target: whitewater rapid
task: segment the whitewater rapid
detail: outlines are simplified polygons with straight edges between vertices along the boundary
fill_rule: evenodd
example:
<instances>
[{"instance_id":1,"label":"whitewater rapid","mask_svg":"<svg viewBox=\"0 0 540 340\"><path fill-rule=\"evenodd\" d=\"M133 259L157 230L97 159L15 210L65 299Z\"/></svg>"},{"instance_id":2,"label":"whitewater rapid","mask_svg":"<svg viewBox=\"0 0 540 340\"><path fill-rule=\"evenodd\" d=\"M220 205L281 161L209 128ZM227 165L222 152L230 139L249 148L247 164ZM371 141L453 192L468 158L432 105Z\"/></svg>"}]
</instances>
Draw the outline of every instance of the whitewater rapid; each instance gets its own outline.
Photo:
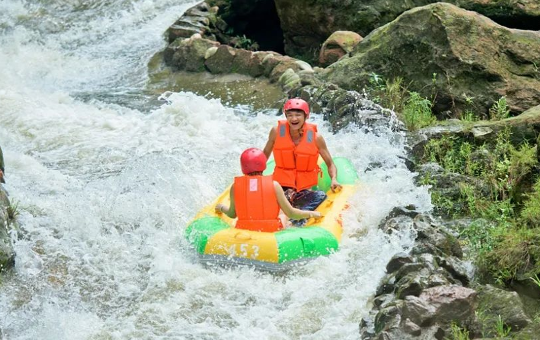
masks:
<instances>
[{"instance_id":1,"label":"whitewater rapid","mask_svg":"<svg viewBox=\"0 0 540 340\"><path fill-rule=\"evenodd\" d=\"M147 62L154 53L164 47L163 32L194 2L165 0L107 1L38 1L0 0L0 141L6 162L6 187L19 210L20 232L12 232L16 256L16 269L4 275L0 287L0 335L2 339L358 339L358 323L369 311L372 297L390 257L413 246L413 232L385 235L376 227L393 207L414 204L420 211L432 209L427 188L414 186L414 174L405 168L403 138L391 132L374 134L352 125L333 135L320 115L312 114L333 156L349 157L360 175L361 187L344 216L344 237L338 253L314 261L286 275L276 276L246 268L224 269L203 267L183 237L184 228L199 210L221 193L240 172L238 158L245 147L263 147L271 127L276 123L275 111L256 111L248 106L231 107L217 100L186 92L155 94L147 91Z\"/></svg>"}]
</instances>

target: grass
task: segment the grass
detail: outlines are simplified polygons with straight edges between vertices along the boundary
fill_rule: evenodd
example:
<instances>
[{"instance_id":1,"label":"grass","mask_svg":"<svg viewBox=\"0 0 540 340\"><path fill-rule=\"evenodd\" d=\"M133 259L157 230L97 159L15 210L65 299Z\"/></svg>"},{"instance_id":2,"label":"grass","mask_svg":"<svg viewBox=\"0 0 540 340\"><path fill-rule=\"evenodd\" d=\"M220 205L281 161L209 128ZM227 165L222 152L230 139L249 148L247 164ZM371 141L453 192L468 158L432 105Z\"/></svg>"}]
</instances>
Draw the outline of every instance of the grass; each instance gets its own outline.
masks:
<instances>
[{"instance_id":1,"label":"grass","mask_svg":"<svg viewBox=\"0 0 540 340\"><path fill-rule=\"evenodd\" d=\"M380 104L384 107L390 108L396 112L398 116L405 124L408 130L415 131L424 127L432 125L437 121L432 112L433 105L432 100L423 97L417 92L409 91L407 86L403 84L403 78L399 77L392 79L385 79L381 76L375 73L371 73L369 77L369 86L367 93L373 101Z\"/></svg>"},{"instance_id":2,"label":"grass","mask_svg":"<svg viewBox=\"0 0 540 340\"><path fill-rule=\"evenodd\" d=\"M5 208L6 210L6 214L10 220L13 220L17 218L20 214L19 206L19 202L17 201L12 203L11 203Z\"/></svg>"},{"instance_id":3,"label":"grass","mask_svg":"<svg viewBox=\"0 0 540 340\"><path fill-rule=\"evenodd\" d=\"M437 162L449 173L458 173L469 179L455 185L460 189L457 197L445 197L442 192L432 189L432 202L441 211L446 211L450 217L469 216L474 221L460 234L473 251L480 272L502 284L518 279L534 277L540 273L540 178L530 184L538 166L537 147L524 143L516 147L510 142L511 130L502 130L492 142L477 145L456 136L445 136L439 139L430 140L425 147L423 162ZM426 176L425 182L430 184L434 181Z\"/></svg>"},{"instance_id":4,"label":"grass","mask_svg":"<svg viewBox=\"0 0 540 340\"><path fill-rule=\"evenodd\" d=\"M469 333L466 329L462 328L458 325L452 322L450 332L451 330L450 338L447 339L452 340L470 340Z\"/></svg>"}]
</instances>

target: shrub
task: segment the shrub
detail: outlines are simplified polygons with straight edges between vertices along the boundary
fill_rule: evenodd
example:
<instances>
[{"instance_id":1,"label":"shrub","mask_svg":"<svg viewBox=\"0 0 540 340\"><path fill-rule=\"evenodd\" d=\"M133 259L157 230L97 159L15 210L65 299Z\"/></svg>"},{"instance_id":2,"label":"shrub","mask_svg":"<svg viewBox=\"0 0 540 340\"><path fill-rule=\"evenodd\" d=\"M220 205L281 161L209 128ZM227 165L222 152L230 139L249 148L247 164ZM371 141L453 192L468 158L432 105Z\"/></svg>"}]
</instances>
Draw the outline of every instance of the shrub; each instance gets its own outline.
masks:
<instances>
[{"instance_id":1,"label":"shrub","mask_svg":"<svg viewBox=\"0 0 540 340\"><path fill-rule=\"evenodd\" d=\"M421 97L419 93L415 92L409 92L410 97L406 100L403 112L403 120L408 129L414 131L419 129L433 124L436 120L432 113L432 103L428 99Z\"/></svg>"},{"instance_id":2,"label":"shrub","mask_svg":"<svg viewBox=\"0 0 540 340\"><path fill-rule=\"evenodd\" d=\"M506 98L503 96L496 102L493 105L489 110L490 119L493 120L500 120L505 119L509 117L510 110L508 108Z\"/></svg>"},{"instance_id":3,"label":"shrub","mask_svg":"<svg viewBox=\"0 0 540 340\"><path fill-rule=\"evenodd\" d=\"M540 226L540 178L534 185L532 193L527 195L528 199L524 204L524 207L521 212L520 217L522 223L531 227Z\"/></svg>"}]
</instances>

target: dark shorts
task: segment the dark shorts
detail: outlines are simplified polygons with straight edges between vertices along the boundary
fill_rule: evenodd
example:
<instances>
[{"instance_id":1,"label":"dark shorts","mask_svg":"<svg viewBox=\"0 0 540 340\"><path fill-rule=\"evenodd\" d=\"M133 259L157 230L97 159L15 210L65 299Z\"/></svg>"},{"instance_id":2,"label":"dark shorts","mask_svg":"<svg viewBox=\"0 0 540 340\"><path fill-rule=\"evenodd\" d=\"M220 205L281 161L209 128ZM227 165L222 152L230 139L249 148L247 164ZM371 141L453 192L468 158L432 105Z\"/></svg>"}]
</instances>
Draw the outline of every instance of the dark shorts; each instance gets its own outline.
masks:
<instances>
[{"instance_id":1,"label":"dark shorts","mask_svg":"<svg viewBox=\"0 0 540 340\"><path fill-rule=\"evenodd\" d=\"M327 196L324 191L316 191L305 189L295 193L291 195L286 195L290 202L293 207L303 210L313 211L325 200ZM284 192L291 188L284 187Z\"/></svg>"}]
</instances>

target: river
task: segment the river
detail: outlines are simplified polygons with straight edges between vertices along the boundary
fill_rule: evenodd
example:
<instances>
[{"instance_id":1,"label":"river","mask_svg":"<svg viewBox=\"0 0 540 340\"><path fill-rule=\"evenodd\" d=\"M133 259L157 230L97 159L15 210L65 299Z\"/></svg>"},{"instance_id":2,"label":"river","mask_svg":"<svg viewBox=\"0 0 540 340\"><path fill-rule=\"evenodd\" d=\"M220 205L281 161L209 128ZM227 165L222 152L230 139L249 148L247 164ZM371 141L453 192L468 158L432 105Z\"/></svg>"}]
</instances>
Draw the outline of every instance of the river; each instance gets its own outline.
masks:
<instances>
[{"instance_id":1,"label":"river","mask_svg":"<svg viewBox=\"0 0 540 340\"><path fill-rule=\"evenodd\" d=\"M284 275L277 276L247 268L209 268L201 265L183 237L185 228L197 211L215 198L239 172L239 155L246 147L263 147L270 129L276 122L274 111L256 110L248 105L237 106L188 92L157 93L148 90L147 64L152 55L164 47L163 31L194 3L181 0L38 0L34 1L0 0L0 141L6 162L6 189L18 207L21 230L12 234L16 256L16 268L3 276L0 286L0 334L2 339L351 339L358 339L358 322L370 311L370 302L390 257L411 247L415 235L407 231L386 236L377 227L393 207L412 204L425 212L432 208L427 188L414 186L414 175L405 167L403 137L389 131L376 134L352 125L333 135L320 115L312 114L333 155L349 157L360 175L361 186L344 215L344 236L339 252L320 258Z\"/></svg>"}]
</instances>

